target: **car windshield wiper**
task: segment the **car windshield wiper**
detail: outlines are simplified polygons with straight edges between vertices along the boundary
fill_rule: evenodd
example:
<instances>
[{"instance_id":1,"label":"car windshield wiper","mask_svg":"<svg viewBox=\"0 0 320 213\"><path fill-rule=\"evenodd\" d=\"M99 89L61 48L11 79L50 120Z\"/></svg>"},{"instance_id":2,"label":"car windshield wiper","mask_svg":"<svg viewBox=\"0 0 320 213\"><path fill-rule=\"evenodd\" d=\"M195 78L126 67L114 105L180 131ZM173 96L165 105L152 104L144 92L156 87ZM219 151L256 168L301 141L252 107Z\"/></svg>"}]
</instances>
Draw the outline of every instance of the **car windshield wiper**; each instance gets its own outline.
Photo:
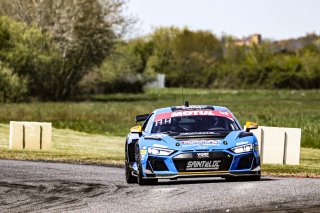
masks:
<instances>
[{"instance_id":1,"label":"car windshield wiper","mask_svg":"<svg viewBox=\"0 0 320 213\"><path fill-rule=\"evenodd\" d=\"M165 134L169 135L174 134L181 134L179 132L169 131L165 131L163 132L151 132L151 134Z\"/></svg>"},{"instance_id":2,"label":"car windshield wiper","mask_svg":"<svg viewBox=\"0 0 320 213\"><path fill-rule=\"evenodd\" d=\"M178 132L168 131L162 133L165 134L171 135L174 134L180 134Z\"/></svg>"}]
</instances>

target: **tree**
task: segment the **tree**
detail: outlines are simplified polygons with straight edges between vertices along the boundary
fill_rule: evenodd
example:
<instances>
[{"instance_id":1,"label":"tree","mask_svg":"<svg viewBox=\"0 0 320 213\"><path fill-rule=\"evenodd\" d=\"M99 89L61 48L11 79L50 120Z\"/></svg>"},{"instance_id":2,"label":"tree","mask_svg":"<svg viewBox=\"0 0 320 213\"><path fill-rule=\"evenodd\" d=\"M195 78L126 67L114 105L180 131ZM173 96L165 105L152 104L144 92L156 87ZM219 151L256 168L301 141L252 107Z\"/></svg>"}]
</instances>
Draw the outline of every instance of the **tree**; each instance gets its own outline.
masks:
<instances>
[{"instance_id":1,"label":"tree","mask_svg":"<svg viewBox=\"0 0 320 213\"><path fill-rule=\"evenodd\" d=\"M0 59L11 67L12 71L21 78L28 79L28 88L29 94L39 96L45 99L49 99L53 97L56 86L58 82L56 76L56 69L61 62L59 52L57 46L53 43L48 34L42 32L39 28L34 25L30 26L25 23L14 21L5 17L0 17L0 31L6 32L7 36L1 38L6 42L5 46L0 45Z\"/></svg>"},{"instance_id":2,"label":"tree","mask_svg":"<svg viewBox=\"0 0 320 213\"><path fill-rule=\"evenodd\" d=\"M54 95L50 98L55 100L66 99L76 92L77 86L82 77L87 73L95 66L99 65L112 49L112 46L125 30L129 21L123 16L122 11L125 1L123 0L75 0L71 1L59 0L28 0L24 1L18 0L2 0L0 3L0 14L9 16L27 23L30 25L34 23L41 28L43 32L51 34L52 39L57 46L60 57L55 66L55 88L49 88L55 90L49 93ZM41 93L40 96L45 98L46 94Z\"/></svg>"},{"instance_id":3,"label":"tree","mask_svg":"<svg viewBox=\"0 0 320 213\"><path fill-rule=\"evenodd\" d=\"M223 55L222 52L222 46L218 39L210 32L206 31L197 31L193 32L186 28L184 29L177 35L172 44L173 52L172 56L174 60L170 67L171 73L168 77L168 84L172 86L178 86L201 87L207 87L209 83L207 80L209 73L209 68L212 67L220 61Z\"/></svg>"},{"instance_id":4,"label":"tree","mask_svg":"<svg viewBox=\"0 0 320 213\"><path fill-rule=\"evenodd\" d=\"M173 43L177 36L177 35L181 33L181 30L177 28L173 27L168 28L166 27L159 27L149 36L150 42L151 40L154 46L152 54L149 58L148 65L148 69L158 73L164 73L168 75L172 72L171 67L174 62L173 53L174 50Z\"/></svg>"},{"instance_id":5,"label":"tree","mask_svg":"<svg viewBox=\"0 0 320 213\"><path fill-rule=\"evenodd\" d=\"M148 64L149 58L153 52L153 44L150 40L149 42L142 39L136 39L126 42L120 42L115 45L113 53L103 62L100 68L100 72L104 83L106 93L115 92L142 92L144 84L153 78L154 71L148 68Z\"/></svg>"},{"instance_id":6,"label":"tree","mask_svg":"<svg viewBox=\"0 0 320 213\"><path fill-rule=\"evenodd\" d=\"M26 99L27 91L27 80L21 78L16 74L7 66L5 65L0 61L0 102L6 102L10 101L15 102L22 100L24 100L25 97Z\"/></svg>"}]
</instances>

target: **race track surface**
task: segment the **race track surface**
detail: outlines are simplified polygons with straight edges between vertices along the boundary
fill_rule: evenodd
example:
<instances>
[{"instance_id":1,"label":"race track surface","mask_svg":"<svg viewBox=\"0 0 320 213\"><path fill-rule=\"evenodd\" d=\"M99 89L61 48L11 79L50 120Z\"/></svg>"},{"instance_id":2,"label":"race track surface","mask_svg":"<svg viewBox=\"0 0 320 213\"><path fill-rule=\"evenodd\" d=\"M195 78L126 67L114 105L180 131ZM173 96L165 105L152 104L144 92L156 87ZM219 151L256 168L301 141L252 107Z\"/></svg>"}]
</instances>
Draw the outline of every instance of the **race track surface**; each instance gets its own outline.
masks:
<instances>
[{"instance_id":1,"label":"race track surface","mask_svg":"<svg viewBox=\"0 0 320 213\"><path fill-rule=\"evenodd\" d=\"M249 212L320 212L320 179L289 178L263 177L260 182L228 182L220 178L192 179L184 179L173 181L160 181L158 185L150 186L139 186L135 184L126 184L124 176L124 169L111 167L54 163L20 161L0 160L0 212Z\"/></svg>"}]
</instances>

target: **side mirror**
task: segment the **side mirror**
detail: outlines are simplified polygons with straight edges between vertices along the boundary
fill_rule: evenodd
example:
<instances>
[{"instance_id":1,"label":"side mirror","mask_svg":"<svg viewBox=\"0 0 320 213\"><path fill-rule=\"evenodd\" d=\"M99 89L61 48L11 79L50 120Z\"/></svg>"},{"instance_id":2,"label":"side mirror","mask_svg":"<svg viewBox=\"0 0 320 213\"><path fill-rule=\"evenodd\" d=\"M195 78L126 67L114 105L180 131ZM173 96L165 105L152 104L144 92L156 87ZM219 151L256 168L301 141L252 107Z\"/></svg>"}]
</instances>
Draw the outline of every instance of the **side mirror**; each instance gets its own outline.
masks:
<instances>
[{"instance_id":1,"label":"side mirror","mask_svg":"<svg viewBox=\"0 0 320 213\"><path fill-rule=\"evenodd\" d=\"M133 133L138 133L138 134L142 133L142 126L140 125L136 126L135 126L130 129L130 132Z\"/></svg>"},{"instance_id":2,"label":"side mirror","mask_svg":"<svg viewBox=\"0 0 320 213\"><path fill-rule=\"evenodd\" d=\"M138 115L135 117L135 121L138 122L144 121L148 119L146 118L148 118L150 114L146 114L142 115Z\"/></svg>"},{"instance_id":3,"label":"side mirror","mask_svg":"<svg viewBox=\"0 0 320 213\"><path fill-rule=\"evenodd\" d=\"M258 128L258 124L254 122L246 122L246 129L245 127L246 132L248 132L252 129L257 129Z\"/></svg>"}]
</instances>

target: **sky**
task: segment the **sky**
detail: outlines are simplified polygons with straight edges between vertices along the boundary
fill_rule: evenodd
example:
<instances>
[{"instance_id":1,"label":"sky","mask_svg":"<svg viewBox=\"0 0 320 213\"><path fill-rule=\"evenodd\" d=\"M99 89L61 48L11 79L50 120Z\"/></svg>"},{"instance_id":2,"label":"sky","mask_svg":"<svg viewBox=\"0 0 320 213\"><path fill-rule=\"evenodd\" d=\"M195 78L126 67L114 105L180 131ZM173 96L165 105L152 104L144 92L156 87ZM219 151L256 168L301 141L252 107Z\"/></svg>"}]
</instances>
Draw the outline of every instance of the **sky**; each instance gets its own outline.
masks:
<instances>
[{"instance_id":1,"label":"sky","mask_svg":"<svg viewBox=\"0 0 320 213\"><path fill-rule=\"evenodd\" d=\"M160 26L168 26L187 27L193 30L208 30L219 36L226 34L235 36L241 38L256 33L261 34L263 38L275 40L300 37L306 35L306 33L315 33L320 34L320 0L129 0L127 7L127 12L138 19L135 32L132 36L141 36L150 33L156 28Z\"/></svg>"}]
</instances>

